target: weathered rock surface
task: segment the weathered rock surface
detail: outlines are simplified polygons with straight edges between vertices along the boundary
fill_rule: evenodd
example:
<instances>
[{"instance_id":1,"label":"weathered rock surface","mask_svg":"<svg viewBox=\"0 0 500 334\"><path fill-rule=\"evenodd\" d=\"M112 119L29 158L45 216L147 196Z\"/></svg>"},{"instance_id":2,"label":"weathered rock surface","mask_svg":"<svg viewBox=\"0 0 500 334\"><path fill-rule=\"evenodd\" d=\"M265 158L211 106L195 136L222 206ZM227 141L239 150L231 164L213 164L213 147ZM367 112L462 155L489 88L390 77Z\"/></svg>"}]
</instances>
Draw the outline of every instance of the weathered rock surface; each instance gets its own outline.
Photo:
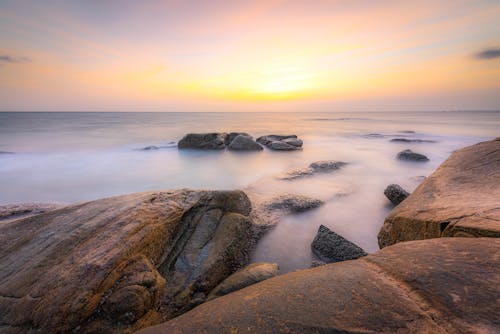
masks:
<instances>
[{"instance_id":1,"label":"weathered rock surface","mask_svg":"<svg viewBox=\"0 0 500 334\"><path fill-rule=\"evenodd\" d=\"M500 138L495 140L481 143L464 148L454 152L432 175L425 179L409 197L390 212L386 219L382 228L378 235L379 245L383 247L402 241L442 237L465 236L474 237L500 237Z\"/></svg>"},{"instance_id":2,"label":"weathered rock surface","mask_svg":"<svg viewBox=\"0 0 500 334\"><path fill-rule=\"evenodd\" d=\"M390 200L392 204L397 205L398 205L410 195L409 193L400 186L396 184L389 184L384 191L384 195Z\"/></svg>"},{"instance_id":3,"label":"weathered rock surface","mask_svg":"<svg viewBox=\"0 0 500 334\"><path fill-rule=\"evenodd\" d=\"M394 138L390 140L391 142L408 143L434 143L437 141L431 140L416 139L404 138Z\"/></svg>"},{"instance_id":4,"label":"weathered rock surface","mask_svg":"<svg viewBox=\"0 0 500 334\"><path fill-rule=\"evenodd\" d=\"M311 249L314 255L315 255L321 260L328 263L337 262L356 259L368 255L363 249L334 232L325 226L321 225L311 245Z\"/></svg>"},{"instance_id":5,"label":"weathered rock surface","mask_svg":"<svg viewBox=\"0 0 500 334\"><path fill-rule=\"evenodd\" d=\"M224 143L226 135L225 133L191 133L186 135L179 141L178 146L179 149L199 149L218 150L225 149L225 143Z\"/></svg>"},{"instance_id":6,"label":"weathered rock surface","mask_svg":"<svg viewBox=\"0 0 500 334\"><path fill-rule=\"evenodd\" d=\"M282 150L287 151L298 150L302 149L303 144L302 140L298 139L296 135L269 135L265 136L257 137L257 142L262 144L274 150Z\"/></svg>"},{"instance_id":7,"label":"weathered rock surface","mask_svg":"<svg viewBox=\"0 0 500 334\"><path fill-rule=\"evenodd\" d=\"M253 140L253 138L249 136L243 135L238 135L232 140L228 146L228 149L232 150L243 151L258 151L263 150L263 147Z\"/></svg>"},{"instance_id":8,"label":"weathered rock surface","mask_svg":"<svg viewBox=\"0 0 500 334\"><path fill-rule=\"evenodd\" d=\"M263 205L268 209L272 211L277 210L284 211L290 213L298 213L307 211L318 207L325 203L322 200L316 199L301 195L293 194L284 194L276 197Z\"/></svg>"},{"instance_id":9,"label":"weathered rock surface","mask_svg":"<svg viewBox=\"0 0 500 334\"><path fill-rule=\"evenodd\" d=\"M223 280L248 263L248 255L254 243L255 227L249 217L251 206L247 196L241 191L226 192L179 190L180 191L147 192L104 199L67 207L0 225L0 331L9 333L96 332L127 332L167 320L199 304Z\"/></svg>"},{"instance_id":10,"label":"weathered rock surface","mask_svg":"<svg viewBox=\"0 0 500 334\"><path fill-rule=\"evenodd\" d=\"M0 208L0 223L5 223L10 221L35 215L57 209L61 207L62 205L55 203L21 203L17 204L1 205Z\"/></svg>"},{"instance_id":11,"label":"weathered rock surface","mask_svg":"<svg viewBox=\"0 0 500 334\"><path fill-rule=\"evenodd\" d=\"M262 262L260 263L253 263L238 271L227 278L209 293L207 300L210 300L241 289L248 286L262 281L278 275L279 273L279 266L275 263L266 263Z\"/></svg>"},{"instance_id":12,"label":"weathered rock surface","mask_svg":"<svg viewBox=\"0 0 500 334\"><path fill-rule=\"evenodd\" d=\"M203 304L187 313L166 323L142 330L140 334L159 333L365 333L496 333L500 331L500 307L498 285L500 278L500 239L482 238L448 238L401 243L354 261L347 261L294 272L270 279Z\"/></svg>"},{"instance_id":13,"label":"weathered rock surface","mask_svg":"<svg viewBox=\"0 0 500 334\"><path fill-rule=\"evenodd\" d=\"M397 158L400 160L413 161L418 161L422 162L429 161L429 160L425 155L411 151L412 150L407 149L407 150L402 151L397 154Z\"/></svg>"},{"instance_id":14,"label":"weathered rock surface","mask_svg":"<svg viewBox=\"0 0 500 334\"><path fill-rule=\"evenodd\" d=\"M278 179L288 180L292 180L321 173L329 173L339 169L347 164L345 162L329 160L319 161L312 163L307 167L303 168L298 168L290 170L281 175L278 176Z\"/></svg>"}]
</instances>

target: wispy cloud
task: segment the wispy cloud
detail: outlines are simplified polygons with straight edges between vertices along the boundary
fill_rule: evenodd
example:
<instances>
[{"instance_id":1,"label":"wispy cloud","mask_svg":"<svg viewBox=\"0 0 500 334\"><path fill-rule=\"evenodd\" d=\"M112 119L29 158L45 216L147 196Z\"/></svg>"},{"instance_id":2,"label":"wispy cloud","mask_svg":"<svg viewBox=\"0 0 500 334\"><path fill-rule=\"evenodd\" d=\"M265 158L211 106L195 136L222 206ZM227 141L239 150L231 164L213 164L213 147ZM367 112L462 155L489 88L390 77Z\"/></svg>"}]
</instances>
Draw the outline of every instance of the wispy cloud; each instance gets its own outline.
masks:
<instances>
[{"instance_id":1,"label":"wispy cloud","mask_svg":"<svg viewBox=\"0 0 500 334\"><path fill-rule=\"evenodd\" d=\"M0 63L22 63L31 61L30 58L24 57L19 57L13 56L6 54L0 54Z\"/></svg>"},{"instance_id":2,"label":"wispy cloud","mask_svg":"<svg viewBox=\"0 0 500 334\"><path fill-rule=\"evenodd\" d=\"M483 60L487 60L491 59L500 58L500 48L488 48L490 49L485 49L475 54L475 58L478 59Z\"/></svg>"}]
</instances>

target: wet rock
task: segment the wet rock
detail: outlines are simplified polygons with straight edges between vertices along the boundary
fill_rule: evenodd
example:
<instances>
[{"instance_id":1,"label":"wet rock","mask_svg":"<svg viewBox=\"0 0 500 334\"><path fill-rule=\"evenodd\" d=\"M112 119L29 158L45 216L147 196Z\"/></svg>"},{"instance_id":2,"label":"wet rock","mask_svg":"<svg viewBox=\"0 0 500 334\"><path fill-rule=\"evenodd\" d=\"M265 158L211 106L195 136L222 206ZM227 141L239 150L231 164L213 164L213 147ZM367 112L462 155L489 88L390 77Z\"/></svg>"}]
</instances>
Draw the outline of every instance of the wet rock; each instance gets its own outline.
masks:
<instances>
[{"instance_id":1,"label":"wet rock","mask_svg":"<svg viewBox=\"0 0 500 334\"><path fill-rule=\"evenodd\" d=\"M329 160L324 161L320 161L312 163L307 167L305 168L292 169L279 176L278 175L278 179L288 180L292 180L303 177L310 176L320 173L329 173L339 169L347 164L347 163L339 161Z\"/></svg>"},{"instance_id":2,"label":"wet rock","mask_svg":"<svg viewBox=\"0 0 500 334\"><path fill-rule=\"evenodd\" d=\"M220 150L225 149L225 143L224 143L226 135L225 133L191 133L186 135L179 141L178 146L179 149L197 149L216 150Z\"/></svg>"},{"instance_id":3,"label":"wet rock","mask_svg":"<svg viewBox=\"0 0 500 334\"><path fill-rule=\"evenodd\" d=\"M303 145L303 141L301 139L295 138L286 138L282 140L281 141L281 142L297 147L302 147Z\"/></svg>"},{"instance_id":4,"label":"wet rock","mask_svg":"<svg viewBox=\"0 0 500 334\"><path fill-rule=\"evenodd\" d=\"M277 210L283 211L291 213L298 213L307 211L313 209L317 208L325 203L323 201L305 196L293 194L287 194L276 197L263 205L268 210L272 211Z\"/></svg>"},{"instance_id":5,"label":"wet rock","mask_svg":"<svg viewBox=\"0 0 500 334\"><path fill-rule=\"evenodd\" d=\"M390 140L391 142L408 143L434 143L437 141L431 140L416 139L402 138L394 138Z\"/></svg>"},{"instance_id":6,"label":"wet rock","mask_svg":"<svg viewBox=\"0 0 500 334\"><path fill-rule=\"evenodd\" d=\"M201 328L204 333L385 333L472 333L476 332L497 333L500 328L498 305L498 278L500 274L498 255L500 239L482 238L447 238L401 243L356 260L325 265L317 268L301 270L276 277L205 303L185 314L160 325L143 330L138 334L163 333L198 333Z\"/></svg>"},{"instance_id":7,"label":"wet rock","mask_svg":"<svg viewBox=\"0 0 500 334\"><path fill-rule=\"evenodd\" d=\"M128 332L169 319L201 303L210 292L225 279L248 263L249 254L255 244L255 228L250 217L251 205L246 195L240 191L203 191L179 190L175 191L147 192L109 198L71 206L0 225L0 321L3 331L15 333L30 332L48 333L59 332Z\"/></svg>"},{"instance_id":8,"label":"wet rock","mask_svg":"<svg viewBox=\"0 0 500 334\"><path fill-rule=\"evenodd\" d=\"M234 139L240 135L244 136L251 137L248 133L242 132L231 132L225 136L225 138L224 142L226 146L229 146Z\"/></svg>"},{"instance_id":9,"label":"wet rock","mask_svg":"<svg viewBox=\"0 0 500 334\"><path fill-rule=\"evenodd\" d=\"M207 300L210 300L241 289L248 286L265 280L278 275L279 273L279 266L275 263L263 263L253 263L238 271L227 278L209 293Z\"/></svg>"},{"instance_id":10,"label":"wet rock","mask_svg":"<svg viewBox=\"0 0 500 334\"><path fill-rule=\"evenodd\" d=\"M262 144L274 150L283 150L285 151L300 150L302 146L302 140L298 139L296 135L269 135L267 136L262 136L257 138L257 142Z\"/></svg>"},{"instance_id":11,"label":"wet rock","mask_svg":"<svg viewBox=\"0 0 500 334\"><path fill-rule=\"evenodd\" d=\"M500 138L474 145L455 151L432 175L425 179L407 199L392 210L387 217L378 235L379 247L385 247L403 241L431 238L468 236L469 237L500 237L500 208L499 204L500 192Z\"/></svg>"},{"instance_id":12,"label":"wet rock","mask_svg":"<svg viewBox=\"0 0 500 334\"><path fill-rule=\"evenodd\" d=\"M413 161L418 161L422 162L425 161L429 161L429 160L425 155L411 151L412 150L407 149L407 150L402 151L397 154L397 158L400 160Z\"/></svg>"},{"instance_id":13,"label":"wet rock","mask_svg":"<svg viewBox=\"0 0 500 334\"><path fill-rule=\"evenodd\" d=\"M253 140L253 138L249 136L243 135L237 135L231 142L228 147L228 149L232 150L243 151L258 151L263 150L263 147Z\"/></svg>"},{"instance_id":14,"label":"wet rock","mask_svg":"<svg viewBox=\"0 0 500 334\"><path fill-rule=\"evenodd\" d=\"M356 259L368 255L365 251L358 246L332 231L323 225L321 225L318 230L317 234L311 245L312 252L323 261L329 263Z\"/></svg>"},{"instance_id":15,"label":"wet rock","mask_svg":"<svg viewBox=\"0 0 500 334\"><path fill-rule=\"evenodd\" d=\"M390 200L392 204L397 205L407 198L410 194L400 186L396 184L390 184L384 191L385 196Z\"/></svg>"}]
</instances>

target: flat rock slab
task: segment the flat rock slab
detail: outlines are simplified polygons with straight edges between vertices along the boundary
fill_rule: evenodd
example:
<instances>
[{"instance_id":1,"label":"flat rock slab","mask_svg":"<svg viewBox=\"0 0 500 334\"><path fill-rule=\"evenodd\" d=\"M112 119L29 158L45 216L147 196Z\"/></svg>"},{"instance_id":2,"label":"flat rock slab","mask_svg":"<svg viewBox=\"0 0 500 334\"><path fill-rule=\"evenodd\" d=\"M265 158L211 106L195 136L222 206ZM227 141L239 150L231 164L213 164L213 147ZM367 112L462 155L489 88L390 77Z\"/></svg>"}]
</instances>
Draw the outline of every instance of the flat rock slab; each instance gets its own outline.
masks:
<instances>
[{"instance_id":1,"label":"flat rock slab","mask_svg":"<svg viewBox=\"0 0 500 334\"><path fill-rule=\"evenodd\" d=\"M251 206L247 196L242 191L203 191L180 190L176 191L147 192L109 198L63 208L46 213L0 225L0 332L16 333L93 332L97 333L128 332L167 320L203 302L210 291L226 278L248 263L248 256L254 242L254 227L249 217Z\"/></svg>"},{"instance_id":2,"label":"flat rock slab","mask_svg":"<svg viewBox=\"0 0 500 334\"><path fill-rule=\"evenodd\" d=\"M473 237L500 237L500 139L487 141L455 151L430 177L426 178L410 196L389 213L378 236L380 248L402 241L415 240L440 237L464 236Z\"/></svg>"},{"instance_id":3,"label":"flat rock slab","mask_svg":"<svg viewBox=\"0 0 500 334\"><path fill-rule=\"evenodd\" d=\"M472 332L495 333L500 332L500 307L498 283L500 279L500 239L482 238L448 238L401 243L357 260L341 262L295 272L273 278L203 304L187 313L166 323L142 330L140 334L159 333L468 333Z\"/></svg>"}]
</instances>

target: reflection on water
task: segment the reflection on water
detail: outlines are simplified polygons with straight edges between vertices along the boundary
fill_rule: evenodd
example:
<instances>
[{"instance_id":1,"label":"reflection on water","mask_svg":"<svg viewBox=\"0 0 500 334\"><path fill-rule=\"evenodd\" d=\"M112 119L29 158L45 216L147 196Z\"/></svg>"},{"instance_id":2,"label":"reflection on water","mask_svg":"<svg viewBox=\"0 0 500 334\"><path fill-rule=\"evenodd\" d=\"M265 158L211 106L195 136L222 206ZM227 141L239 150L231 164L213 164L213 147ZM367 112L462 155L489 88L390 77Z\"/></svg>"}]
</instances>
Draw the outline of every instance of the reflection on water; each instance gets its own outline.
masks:
<instances>
[{"instance_id":1,"label":"reflection on water","mask_svg":"<svg viewBox=\"0 0 500 334\"><path fill-rule=\"evenodd\" d=\"M16 154L0 154L0 203L35 201L53 201L69 203L125 193L154 189L188 188L205 189L247 189L266 196L285 193L295 193L325 200L326 204L321 208L299 215L287 217L261 241L254 255L253 261L273 261L279 263L283 272L310 266L311 259L310 244L321 223L372 253L378 249L376 235L390 207L383 194L384 188L391 183L397 183L411 191L455 149L497 136L500 125L500 113L464 113L346 113L234 114L216 113L202 114L162 113L97 114L89 113L0 113L0 151L12 151ZM179 140L185 132L244 131L256 136L268 134L298 134L304 141L304 151L274 152L266 149L262 152L200 151L179 151L174 147L143 151L137 149L149 146L168 146L169 142ZM317 160L338 160L349 164L335 172L291 181L279 180L273 177L291 168L302 168ZM400 162L393 157L400 151L409 148L430 157L429 163ZM433 139L437 143L414 143L390 142L391 138Z\"/></svg>"}]
</instances>

